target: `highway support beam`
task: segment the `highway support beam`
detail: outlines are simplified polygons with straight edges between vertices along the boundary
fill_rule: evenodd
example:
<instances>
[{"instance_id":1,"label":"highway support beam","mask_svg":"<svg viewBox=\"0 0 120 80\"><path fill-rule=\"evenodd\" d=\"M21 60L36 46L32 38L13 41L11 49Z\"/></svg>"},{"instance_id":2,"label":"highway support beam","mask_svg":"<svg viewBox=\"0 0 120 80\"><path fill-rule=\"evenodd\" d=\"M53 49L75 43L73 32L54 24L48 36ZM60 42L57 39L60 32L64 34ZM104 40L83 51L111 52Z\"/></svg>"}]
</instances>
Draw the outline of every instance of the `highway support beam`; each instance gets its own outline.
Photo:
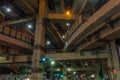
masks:
<instances>
[{"instance_id":1,"label":"highway support beam","mask_svg":"<svg viewBox=\"0 0 120 80\"><path fill-rule=\"evenodd\" d=\"M44 49L45 43L45 28L43 24L43 19L45 16L45 9L46 11L45 7L46 9L45 3L46 5L46 0L39 0L39 12L37 18L36 27L35 34L35 38L34 47L32 61L32 80L43 80L43 70L44 72L43 68L43 64L40 63L40 58L45 55L45 47Z\"/></svg>"}]
</instances>

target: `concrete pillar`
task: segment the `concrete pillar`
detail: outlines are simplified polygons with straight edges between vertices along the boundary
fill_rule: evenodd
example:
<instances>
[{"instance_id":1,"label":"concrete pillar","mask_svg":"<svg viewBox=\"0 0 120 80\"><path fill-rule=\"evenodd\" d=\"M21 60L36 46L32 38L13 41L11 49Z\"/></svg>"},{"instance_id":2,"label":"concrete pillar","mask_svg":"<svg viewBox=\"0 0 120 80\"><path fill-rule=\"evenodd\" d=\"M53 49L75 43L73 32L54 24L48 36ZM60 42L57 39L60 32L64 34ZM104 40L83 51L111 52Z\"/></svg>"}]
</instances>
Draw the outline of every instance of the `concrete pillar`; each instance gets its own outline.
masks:
<instances>
[{"instance_id":1,"label":"concrete pillar","mask_svg":"<svg viewBox=\"0 0 120 80\"><path fill-rule=\"evenodd\" d=\"M108 54L107 62L108 72L108 76L111 80L115 80L113 78L113 75L111 71L113 66L112 63L113 63L112 59L112 55L111 50L109 43L107 43L106 46L106 51L107 49L109 56Z\"/></svg>"},{"instance_id":2,"label":"concrete pillar","mask_svg":"<svg viewBox=\"0 0 120 80\"><path fill-rule=\"evenodd\" d=\"M116 46L115 41L111 41L110 44L110 45L112 56L113 63L112 64L115 69L116 69L117 73L118 74L114 75L113 74L114 78L113 80L119 80L119 77L120 79L118 72L119 74L119 62L117 50Z\"/></svg>"},{"instance_id":3,"label":"concrete pillar","mask_svg":"<svg viewBox=\"0 0 120 80\"><path fill-rule=\"evenodd\" d=\"M60 1L61 6L60 4L62 12L63 14L65 12L64 1L65 0L60 0Z\"/></svg>"},{"instance_id":4,"label":"concrete pillar","mask_svg":"<svg viewBox=\"0 0 120 80\"><path fill-rule=\"evenodd\" d=\"M100 67L97 59L96 62L96 79L99 80L99 67Z\"/></svg>"},{"instance_id":5,"label":"concrete pillar","mask_svg":"<svg viewBox=\"0 0 120 80\"><path fill-rule=\"evenodd\" d=\"M64 64L62 71L64 75L64 76L63 80L67 80L67 68Z\"/></svg>"},{"instance_id":6,"label":"concrete pillar","mask_svg":"<svg viewBox=\"0 0 120 80\"><path fill-rule=\"evenodd\" d=\"M56 66L52 65L50 66L51 70L50 75L50 80L53 80L54 72L54 67Z\"/></svg>"},{"instance_id":7,"label":"concrete pillar","mask_svg":"<svg viewBox=\"0 0 120 80\"><path fill-rule=\"evenodd\" d=\"M107 59L108 63L108 70L109 68L108 73L109 77L111 80L115 80L113 78L112 71L111 73L112 67L111 58L110 57Z\"/></svg>"},{"instance_id":8,"label":"concrete pillar","mask_svg":"<svg viewBox=\"0 0 120 80\"><path fill-rule=\"evenodd\" d=\"M37 18L36 26L35 35L34 48L32 60L32 80L44 80L43 77L43 73L44 69L43 68L43 64L40 63L40 58L45 55L45 47L44 49L45 43L45 27L43 25L43 19L45 16L45 9L46 11L45 7L46 1L44 0L39 0L39 12Z\"/></svg>"}]
</instances>

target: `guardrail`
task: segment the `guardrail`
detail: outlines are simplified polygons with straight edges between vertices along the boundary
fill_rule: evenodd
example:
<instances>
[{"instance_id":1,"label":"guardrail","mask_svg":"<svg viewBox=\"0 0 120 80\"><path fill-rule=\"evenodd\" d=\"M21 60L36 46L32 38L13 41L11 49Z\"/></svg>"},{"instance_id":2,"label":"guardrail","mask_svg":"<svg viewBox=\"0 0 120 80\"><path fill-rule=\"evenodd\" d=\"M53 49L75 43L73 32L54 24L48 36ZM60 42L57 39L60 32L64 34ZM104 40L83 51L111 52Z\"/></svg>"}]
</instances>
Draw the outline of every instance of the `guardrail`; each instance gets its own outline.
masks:
<instances>
[{"instance_id":1,"label":"guardrail","mask_svg":"<svg viewBox=\"0 0 120 80\"><path fill-rule=\"evenodd\" d=\"M16 31L16 30L6 26L0 25L0 34L4 34L4 35L12 37L19 40L27 43L32 45L34 40L34 36L32 36L32 35L28 33L24 33Z\"/></svg>"}]
</instances>

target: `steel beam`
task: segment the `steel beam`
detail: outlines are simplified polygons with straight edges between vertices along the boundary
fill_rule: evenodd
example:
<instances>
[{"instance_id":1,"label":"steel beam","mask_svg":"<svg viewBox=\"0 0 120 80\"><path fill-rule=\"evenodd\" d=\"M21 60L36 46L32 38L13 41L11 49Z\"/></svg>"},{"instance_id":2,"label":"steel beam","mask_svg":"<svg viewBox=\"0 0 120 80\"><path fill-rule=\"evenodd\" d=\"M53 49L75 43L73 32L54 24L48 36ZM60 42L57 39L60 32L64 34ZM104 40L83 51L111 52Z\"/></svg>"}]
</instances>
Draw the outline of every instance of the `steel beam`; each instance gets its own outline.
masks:
<instances>
[{"instance_id":1,"label":"steel beam","mask_svg":"<svg viewBox=\"0 0 120 80\"><path fill-rule=\"evenodd\" d=\"M33 13L35 13L35 9L29 4L28 0L21 0Z\"/></svg>"},{"instance_id":2,"label":"steel beam","mask_svg":"<svg viewBox=\"0 0 120 80\"><path fill-rule=\"evenodd\" d=\"M76 14L78 13L79 14L84 10L85 6L88 1L89 0L75 0L73 4L72 12Z\"/></svg>"},{"instance_id":3,"label":"steel beam","mask_svg":"<svg viewBox=\"0 0 120 80\"><path fill-rule=\"evenodd\" d=\"M53 59L55 60L73 60L86 59L92 59L103 58L107 58L108 56L108 54L106 53L102 53L98 55L92 55L91 52L85 52L87 53L83 53L83 55L80 53L62 53L50 54L46 54L46 57L50 58L49 57L55 58Z\"/></svg>"},{"instance_id":4,"label":"steel beam","mask_svg":"<svg viewBox=\"0 0 120 80\"><path fill-rule=\"evenodd\" d=\"M94 52L83 52L85 53L77 52L78 53L75 52L73 53L56 53L48 54L44 55L48 58L52 58L51 57L55 60L59 61L59 60L63 61L61 60L75 60L88 59L93 59L104 58L108 58L109 56L110 55L106 52L100 53L98 54L100 55L96 54L93 55L92 53ZM9 59L8 57L9 60L5 60L5 57L4 59L3 57L4 61L0 62L3 63L12 63L16 62L14 63L21 62L31 62L33 58L33 57L29 55L26 55L22 56L13 56L15 57L9 56Z\"/></svg>"},{"instance_id":5,"label":"steel beam","mask_svg":"<svg viewBox=\"0 0 120 80\"><path fill-rule=\"evenodd\" d=\"M47 17L45 18L53 19L57 19L70 20L75 20L77 17L77 15L75 15L71 14L71 16L67 16L66 14L62 14L61 12L61 14L57 13L49 13Z\"/></svg>"},{"instance_id":6,"label":"steel beam","mask_svg":"<svg viewBox=\"0 0 120 80\"><path fill-rule=\"evenodd\" d=\"M32 20L35 18L33 17L25 17L27 18L22 18L15 20L12 21L12 20L2 22L1 24L4 25L11 25L20 23Z\"/></svg>"},{"instance_id":7,"label":"steel beam","mask_svg":"<svg viewBox=\"0 0 120 80\"><path fill-rule=\"evenodd\" d=\"M63 43L64 41L63 39L62 36L53 23L50 23L54 30L56 31L59 38Z\"/></svg>"}]
</instances>

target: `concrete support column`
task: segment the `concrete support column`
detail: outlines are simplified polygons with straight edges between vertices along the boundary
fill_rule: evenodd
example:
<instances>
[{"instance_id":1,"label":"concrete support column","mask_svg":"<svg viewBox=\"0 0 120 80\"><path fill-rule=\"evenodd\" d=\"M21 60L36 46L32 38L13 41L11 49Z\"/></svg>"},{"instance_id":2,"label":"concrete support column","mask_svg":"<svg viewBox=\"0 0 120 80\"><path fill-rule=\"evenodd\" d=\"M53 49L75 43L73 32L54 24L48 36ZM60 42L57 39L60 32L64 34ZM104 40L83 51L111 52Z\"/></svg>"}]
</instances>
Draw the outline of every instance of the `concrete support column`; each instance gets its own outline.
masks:
<instances>
[{"instance_id":1,"label":"concrete support column","mask_svg":"<svg viewBox=\"0 0 120 80\"><path fill-rule=\"evenodd\" d=\"M64 76L63 80L67 80L67 68L64 64L62 71L64 75Z\"/></svg>"},{"instance_id":2,"label":"concrete support column","mask_svg":"<svg viewBox=\"0 0 120 80\"><path fill-rule=\"evenodd\" d=\"M60 0L62 13L66 12L65 11L64 2L64 0Z\"/></svg>"},{"instance_id":3,"label":"concrete support column","mask_svg":"<svg viewBox=\"0 0 120 80\"><path fill-rule=\"evenodd\" d=\"M112 64L114 68L115 68L117 72L116 75L112 75L114 76L114 80L119 80L119 74L118 76L119 68L119 62L117 50L116 46L115 41L111 41L110 44L112 54L112 58L113 62Z\"/></svg>"},{"instance_id":4,"label":"concrete support column","mask_svg":"<svg viewBox=\"0 0 120 80\"><path fill-rule=\"evenodd\" d=\"M50 75L50 79L53 80L54 72L54 65L52 65L50 66L51 70Z\"/></svg>"},{"instance_id":5,"label":"concrete support column","mask_svg":"<svg viewBox=\"0 0 120 80\"><path fill-rule=\"evenodd\" d=\"M99 80L99 67L100 67L97 59L96 62L96 79Z\"/></svg>"},{"instance_id":6,"label":"concrete support column","mask_svg":"<svg viewBox=\"0 0 120 80\"><path fill-rule=\"evenodd\" d=\"M45 28L43 24L43 19L45 16L45 9L46 11L45 7L46 1L44 0L39 0L39 12L37 18L36 26L35 35L34 48L32 60L32 80L44 80L43 77L43 73L44 69L43 68L43 64L40 63L40 58L45 55L45 47L44 49L45 43Z\"/></svg>"},{"instance_id":7,"label":"concrete support column","mask_svg":"<svg viewBox=\"0 0 120 80\"><path fill-rule=\"evenodd\" d=\"M114 80L113 77L113 75L111 71L112 70L112 66L113 62L112 59L112 55L109 43L107 43L106 46L106 50L107 50L109 54L107 60L108 73L108 77L112 80Z\"/></svg>"},{"instance_id":8,"label":"concrete support column","mask_svg":"<svg viewBox=\"0 0 120 80\"><path fill-rule=\"evenodd\" d=\"M108 77L112 80L114 80L113 77L111 70L112 70L111 58L109 57L107 61L108 61L108 69L109 67L108 74L109 76Z\"/></svg>"}]
</instances>

